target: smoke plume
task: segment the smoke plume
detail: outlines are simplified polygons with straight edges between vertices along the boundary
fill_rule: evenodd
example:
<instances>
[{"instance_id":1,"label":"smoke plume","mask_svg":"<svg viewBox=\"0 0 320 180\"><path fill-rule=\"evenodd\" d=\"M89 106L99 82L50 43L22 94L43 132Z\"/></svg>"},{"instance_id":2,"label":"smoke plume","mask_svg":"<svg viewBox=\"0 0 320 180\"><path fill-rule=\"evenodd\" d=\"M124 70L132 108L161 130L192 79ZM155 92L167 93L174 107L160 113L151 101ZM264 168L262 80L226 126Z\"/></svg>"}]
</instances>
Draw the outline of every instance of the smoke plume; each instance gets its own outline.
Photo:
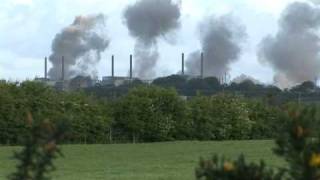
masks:
<instances>
[{"instance_id":1,"label":"smoke plume","mask_svg":"<svg viewBox=\"0 0 320 180\"><path fill-rule=\"evenodd\" d=\"M258 54L259 57L262 62L266 62L273 67L276 73L274 78L275 84L281 88L286 88L305 81L312 81L319 75L320 69L320 59L319 55L320 47L319 45L320 41L317 31L320 25L320 9L308 3L297 2L289 5L284 12L279 23L279 32L274 36L268 36L262 40Z\"/></svg>"},{"instance_id":2,"label":"smoke plume","mask_svg":"<svg viewBox=\"0 0 320 180\"><path fill-rule=\"evenodd\" d=\"M136 37L136 42L134 51L135 63L134 72L137 77L144 79L150 78L155 75L154 68L156 64L159 57L157 46L157 42L160 37L164 37L170 32L180 27L180 8L179 4L172 3L172 0L141 0L132 5L128 6L124 13L124 21L129 30L131 36Z\"/></svg>"},{"instance_id":3,"label":"smoke plume","mask_svg":"<svg viewBox=\"0 0 320 180\"><path fill-rule=\"evenodd\" d=\"M61 79L62 56L64 56L65 78L68 79L78 75L82 75L94 77L98 74L95 68L96 64L100 61L101 57L101 53L108 47L109 43L109 39L105 36L104 32L105 24L105 16L101 14L98 15L80 16L75 18L74 22L70 25L66 27L59 33L55 37L52 44L52 53L49 59L53 66L50 70L49 73L50 78L56 80Z\"/></svg>"},{"instance_id":4,"label":"smoke plume","mask_svg":"<svg viewBox=\"0 0 320 180\"><path fill-rule=\"evenodd\" d=\"M204 55L204 76L206 77L210 76L221 77L225 75L229 70L230 64L237 60L241 52L241 44L245 39L246 35L245 28L240 24L234 21L231 15L226 15L218 18L216 17L210 17L204 20L200 25L200 32L201 50L191 53L188 58L186 64L187 69L187 73L191 75L200 75L200 67L201 61L200 59L201 55L202 51Z\"/></svg>"},{"instance_id":5,"label":"smoke plume","mask_svg":"<svg viewBox=\"0 0 320 180\"><path fill-rule=\"evenodd\" d=\"M263 84L263 83L256 79L250 76L243 74L241 74L241 75L233 79L232 82L235 83L239 84L244 82L246 81L250 81L254 83L255 84Z\"/></svg>"}]
</instances>

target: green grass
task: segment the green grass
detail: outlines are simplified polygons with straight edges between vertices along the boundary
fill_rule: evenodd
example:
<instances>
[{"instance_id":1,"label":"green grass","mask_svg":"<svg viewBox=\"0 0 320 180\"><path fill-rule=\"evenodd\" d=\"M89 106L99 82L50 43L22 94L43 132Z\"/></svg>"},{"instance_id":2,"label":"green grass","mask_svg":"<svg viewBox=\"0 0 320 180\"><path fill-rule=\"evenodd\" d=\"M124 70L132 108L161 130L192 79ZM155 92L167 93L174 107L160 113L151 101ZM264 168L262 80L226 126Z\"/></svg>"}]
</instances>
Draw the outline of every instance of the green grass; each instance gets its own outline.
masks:
<instances>
[{"instance_id":1,"label":"green grass","mask_svg":"<svg viewBox=\"0 0 320 180\"><path fill-rule=\"evenodd\" d=\"M242 153L245 154L249 161L253 161L257 162L261 159L264 159L268 165L277 166L284 165L283 161L279 159L272 153L273 141L236 141L214 142L193 142L182 142L143 144L98 145L66 145L61 147L65 157L57 160L56 163L58 170L52 174L54 179L63 180L95 180L93 179L130 180L194 180L194 170L201 156L209 158L214 153L222 154L233 159ZM14 171L15 161L10 159L13 150L18 150L18 147L0 147L0 180L5 179L10 172Z\"/></svg>"}]
</instances>

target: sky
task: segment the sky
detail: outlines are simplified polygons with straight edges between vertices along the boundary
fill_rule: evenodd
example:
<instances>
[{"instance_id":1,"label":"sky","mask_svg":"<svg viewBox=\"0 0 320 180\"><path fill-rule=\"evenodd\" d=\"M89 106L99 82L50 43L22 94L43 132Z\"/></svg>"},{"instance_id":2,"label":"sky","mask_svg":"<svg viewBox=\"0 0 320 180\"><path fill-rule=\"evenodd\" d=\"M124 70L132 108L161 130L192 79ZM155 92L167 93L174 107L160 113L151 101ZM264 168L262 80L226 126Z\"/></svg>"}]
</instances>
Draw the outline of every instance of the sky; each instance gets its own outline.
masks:
<instances>
[{"instance_id":1,"label":"sky","mask_svg":"<svg viewBox=\"0 0 320 180\"><path fill-rule=\"evenodd\" d=\"M30 79L43 76L44 56L50 56L52 41L57 33L62 29L72 23L76 16L102 13L106 15L107 19L105 32L110 39L110 47L102 54L102 58L97 67L99 77L111 75L111 71L110 58L113 53L115 56L115 74L119 76L123 76L127 74L129 66L129 54L133 54L135 39L131 37L123 21L123 12L129 4L133 4L136 0L24 0L1 0L0 7L0 79L6 79L12 81ZM264 83L272 84L274 72L267 64L260 62L257 56L257 47L261 40L267 35L276 33L278 29L278 21L282 12L288 4L298 0L179 0L182 9L181 20L181 28L175 31L171 36L174 39L169 42L162 40L159 41L160 60L157 65L157 76L165 76L176 73L181 69L181 52L188 54L200 48L198 31L199 23L206 17L214 15L219 16L231 13L240 22L245 26L248 36L246 42L242 43L243 50L241 56L238 61L232 64L230 73L231 79L243 74L251 76Z\"/></svg>"}]
</instances>

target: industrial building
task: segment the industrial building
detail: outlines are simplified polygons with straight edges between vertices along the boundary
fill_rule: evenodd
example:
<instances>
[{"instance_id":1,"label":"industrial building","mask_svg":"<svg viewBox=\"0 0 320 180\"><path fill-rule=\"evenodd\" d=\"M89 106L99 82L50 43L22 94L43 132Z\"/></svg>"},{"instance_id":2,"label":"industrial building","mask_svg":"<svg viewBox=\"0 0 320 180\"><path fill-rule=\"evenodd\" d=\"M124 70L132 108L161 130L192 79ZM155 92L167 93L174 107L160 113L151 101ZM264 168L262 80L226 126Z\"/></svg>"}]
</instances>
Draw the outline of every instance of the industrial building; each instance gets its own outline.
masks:
<instances>
[{"instance_id":1,"label":"industrial building","mask_svg":"<svg viewBox=\"0 0 320 180\"><path fill-rule=\"evenodd\" d=\"M44 60L44 77L40 78L35 78L35 81L43 82L49 86L53 87L58 90L76 90L90 87L98 85L103 86L119 86L123 84L129 83L138 78L133 78L133 57L134 56L130 55L130 59L129 76L115 76L115 69L114 64L115 59L113 54L111 57L111 76L105 76L100 80L95 80L88 76L77 76L71 79L65 79L65 75L64 62L65 60L63 56L61 58L61 80L52 80L48 77L47 60L48 62L47 56ZM200 57L201 62L200 69L200 75L196 77L203 78L204 76L204 56L202 52ZM185 56L182 52L181 63L181 76L187 76L185 73ZM145 83L150 84L154 80L141 80Z\"/></svg>"}]
</instances>

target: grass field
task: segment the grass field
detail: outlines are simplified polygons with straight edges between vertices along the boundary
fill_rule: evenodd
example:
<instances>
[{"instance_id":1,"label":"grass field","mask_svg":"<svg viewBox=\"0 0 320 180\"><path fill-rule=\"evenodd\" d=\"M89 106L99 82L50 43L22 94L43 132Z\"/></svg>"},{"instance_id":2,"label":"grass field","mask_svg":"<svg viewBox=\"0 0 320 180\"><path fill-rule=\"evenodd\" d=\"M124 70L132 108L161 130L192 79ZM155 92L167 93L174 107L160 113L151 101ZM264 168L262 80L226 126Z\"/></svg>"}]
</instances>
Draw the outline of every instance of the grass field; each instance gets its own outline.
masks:
<instances>
[{"instance_id":1,"label":"grass field","mask_svg":"<svg viewBox=\"0 0 320 180\"><path fill-rule=\"evenodd\" d=\"M92 180L96 179L127 180L194 180L194 170L197 165L200 156L209 157L214 153L219 153L231 158L235 158L242 153L246 155L249 161L258 161L263 158L269 165L276 166L284 165L282 161L272 154L273 141L227 141L225 142L182 142L143 144L97 145L66 145L61 147L65 157L57 160L56 163L58 170L52 174L54 179L63 180ZM13 150L19 149L15 147L0 147L0 180L6 179L8 174L14 170L15 161L10 159Z\"/></svg>"}]
</instances>

